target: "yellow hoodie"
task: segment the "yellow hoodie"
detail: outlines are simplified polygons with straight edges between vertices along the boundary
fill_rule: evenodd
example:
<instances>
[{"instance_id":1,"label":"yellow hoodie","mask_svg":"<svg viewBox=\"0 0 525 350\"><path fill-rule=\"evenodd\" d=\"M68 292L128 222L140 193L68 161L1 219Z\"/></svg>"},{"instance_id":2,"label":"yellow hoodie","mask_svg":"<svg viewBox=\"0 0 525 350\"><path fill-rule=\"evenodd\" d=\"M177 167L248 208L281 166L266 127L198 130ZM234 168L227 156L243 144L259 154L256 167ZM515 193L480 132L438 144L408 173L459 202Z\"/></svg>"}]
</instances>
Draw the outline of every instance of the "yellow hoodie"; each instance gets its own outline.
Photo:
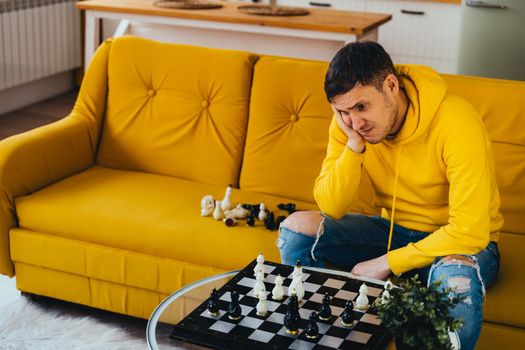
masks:
<instances>
[{"instance_id":1,"label":"yellow hoodie","mask_svg":"<svg viewBox=\"0 0 525 350\"><path fill-rule=\"evenodd\" d=\"M494 160L490 141L482 121L475 109L463 99L447 92L446 83L435 71L428 67L413 65L397 65L396 70L410 102L404 126L393 140L387 140L375 145L368 144L364 154L356 153L346 147L347 138L333 118L330 128L327 154L314 187L314 195L318 205L325 214L338 219L347 213L357 197L362 171L366 172L371 181L376 196L374 206L388 210L387 218L392 218L395 223L414 230L432 233L424 239L387 253L387 258L393 272L397 274L429 265L436 257L454 254L475 254L486 247L490 240L497 241L504 219L499 211L500 199L494 171Z\"/></svg>"}]
</instances>

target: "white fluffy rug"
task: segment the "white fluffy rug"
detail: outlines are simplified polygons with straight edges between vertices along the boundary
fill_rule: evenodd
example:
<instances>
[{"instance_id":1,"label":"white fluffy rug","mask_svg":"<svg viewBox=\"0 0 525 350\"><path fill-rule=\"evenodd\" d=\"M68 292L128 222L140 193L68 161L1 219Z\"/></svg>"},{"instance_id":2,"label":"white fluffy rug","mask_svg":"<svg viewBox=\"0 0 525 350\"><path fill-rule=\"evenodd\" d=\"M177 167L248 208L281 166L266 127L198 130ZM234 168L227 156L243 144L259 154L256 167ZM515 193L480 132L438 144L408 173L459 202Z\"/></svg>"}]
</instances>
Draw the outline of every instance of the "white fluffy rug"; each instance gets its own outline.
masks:
<instances>
[{"instance_id":1,"label":"white fluffy rug","mask_svg":"<svg viewBox=\"0 0 525 350\"><path fill-rule=\"evenodd\" d=\"M85 312L73 311L69 310L63 306L51 307L30 301L26 297L21 297L16 301L0 308L0 349L5 350L24 350L28 349L45 350L59 350L63 349L86 350L97 350L114 349L125 350L146 349L145 332L126 326L126 320L123 316L121 325L118 320L105 321L98 316L85 316Z\"/></svg>"}]
</instances>

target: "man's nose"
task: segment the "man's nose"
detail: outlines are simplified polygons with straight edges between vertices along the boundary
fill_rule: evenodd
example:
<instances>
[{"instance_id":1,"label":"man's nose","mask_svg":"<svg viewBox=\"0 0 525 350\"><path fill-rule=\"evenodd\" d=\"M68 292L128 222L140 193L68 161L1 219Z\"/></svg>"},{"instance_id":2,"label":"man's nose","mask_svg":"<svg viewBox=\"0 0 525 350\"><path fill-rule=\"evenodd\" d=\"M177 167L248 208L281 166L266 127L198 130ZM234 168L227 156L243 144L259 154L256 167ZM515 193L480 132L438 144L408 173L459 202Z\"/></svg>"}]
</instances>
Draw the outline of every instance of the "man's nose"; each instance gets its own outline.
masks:
<instances>
[{"instance_id":1,"label":"man's nose","mask_svg":"<svg viewBox=\"0 0 525 350\"><path fill-rule=\"evenodd\" d=\"M351 118L352 122L353 129L355 130L359 130L366 124L366 120L362 118L352 116Z\"/></svg>"}]
</instances>

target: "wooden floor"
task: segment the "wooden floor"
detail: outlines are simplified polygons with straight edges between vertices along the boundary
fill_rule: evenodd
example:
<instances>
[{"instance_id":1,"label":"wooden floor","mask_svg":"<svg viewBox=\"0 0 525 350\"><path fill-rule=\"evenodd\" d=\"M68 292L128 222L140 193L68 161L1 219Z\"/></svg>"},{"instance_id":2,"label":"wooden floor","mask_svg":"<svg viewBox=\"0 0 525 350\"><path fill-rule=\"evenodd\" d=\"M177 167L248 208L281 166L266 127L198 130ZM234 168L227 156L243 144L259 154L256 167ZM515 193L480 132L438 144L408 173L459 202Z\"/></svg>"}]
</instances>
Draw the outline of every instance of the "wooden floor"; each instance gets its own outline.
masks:
<instances>
[{"instance_id":1,"label":"wooden floor","mask_svg":"<svg viewBox=\"0 0 525 350\"><path fill-rule=\"evenodd\" d=\"M58 120L68 115L72 109L77 95L77 91L71 91L71 92L37 103L16 111L6 114L0 116L0 140L10 136L24 132L40 126L48 124Z\"/></svg>"}]
</instances>

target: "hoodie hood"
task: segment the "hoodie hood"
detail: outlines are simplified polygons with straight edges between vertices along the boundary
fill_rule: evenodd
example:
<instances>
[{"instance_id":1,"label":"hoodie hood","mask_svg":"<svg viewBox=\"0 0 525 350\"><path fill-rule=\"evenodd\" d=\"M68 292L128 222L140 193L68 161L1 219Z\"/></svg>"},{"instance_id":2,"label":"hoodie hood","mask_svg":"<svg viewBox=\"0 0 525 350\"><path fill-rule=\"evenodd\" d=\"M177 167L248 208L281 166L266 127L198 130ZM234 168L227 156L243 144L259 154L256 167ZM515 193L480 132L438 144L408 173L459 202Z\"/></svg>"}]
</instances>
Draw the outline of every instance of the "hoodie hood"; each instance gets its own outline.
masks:
<instances>
[{"instance_id":1,"label":"hoodie hood","mask_svg":"<svg viewBox=\"0 0 525 350\"><path fill-rule=\"evenodd\" d=\"M428 128L446 94L446 84L442 77L434 70L429 67L418 65L395 65L396 70L400 81L400 87L404 89L410 102L404 124L397 136L391 140L385 140L386 143L393 146L397 146L409 143L423 134Z\"/></svg>"}]
</instances>

